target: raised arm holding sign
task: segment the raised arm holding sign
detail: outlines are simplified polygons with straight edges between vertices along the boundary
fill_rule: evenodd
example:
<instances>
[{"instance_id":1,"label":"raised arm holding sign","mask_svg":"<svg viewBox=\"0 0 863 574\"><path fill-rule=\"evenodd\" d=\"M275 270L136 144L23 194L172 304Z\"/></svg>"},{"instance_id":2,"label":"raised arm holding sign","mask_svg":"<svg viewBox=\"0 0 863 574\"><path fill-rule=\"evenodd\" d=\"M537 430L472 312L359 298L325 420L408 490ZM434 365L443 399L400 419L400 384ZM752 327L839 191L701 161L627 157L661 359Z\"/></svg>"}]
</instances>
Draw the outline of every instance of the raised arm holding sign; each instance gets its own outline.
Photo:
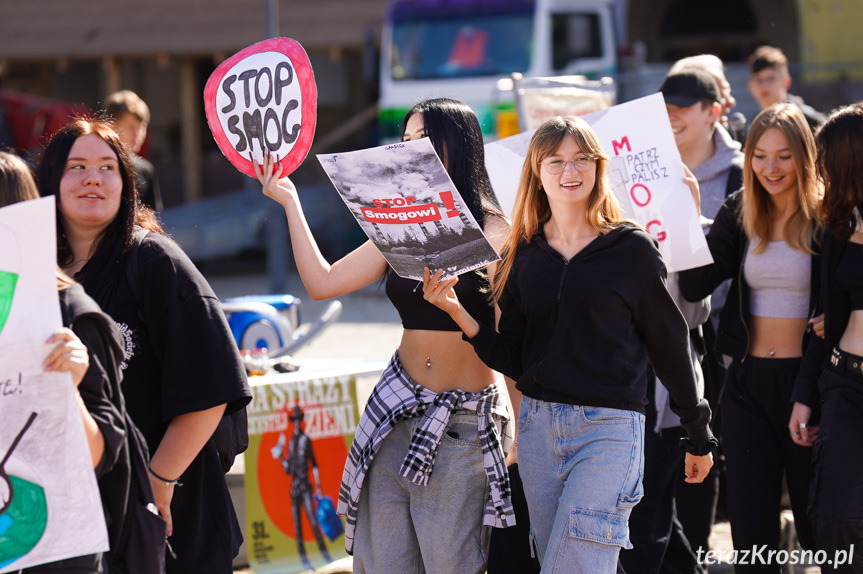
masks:
<instances>
[{"instance_id":1,"label":"raised arm holding sign","mask_svg":"<svg viewBox=\"0 0 863 574\"><path fill-rule=\"evenodd\" d=\"M475 242L462 241L450 250L472 252L475 243L480 243L485 253L463 265L464 253L452 263L442 263L444 252L427 254L425 259L406 252L391 260L384 257L372 239L331 265L324 259L305 220L295 187L269 154L257 171L264 193L285 207L296 264L309 294L316 299L340 296L384 278L387 294L399 312L405 329L401 342L362 415L343 475L338 511L346 516L345 546L354 556L354 568L370 572L413 569L420 559L428 570L484 571L487 552L484 525L509 526L514 520L504 459L512 440L506 387L500 377L482 363L462 337L458 326L444 313L424 300L420 280L404 278L392 270L401 262L414 263L409 277L426 266L447 268L451 274L464 272L458 279L460 296L471 305L478 319L494 329L495 307L487 296L488 278L493 276L496 254L480 230L487 232L493 246L500 246L507 227L494 206L483 160L482 134L477 118L467 105L451 99L422 101L409 111L403 124L403 144L361 152L320 156L336 186L364 228L385 236L407 240L406 223L416 228L411 236L421 249L428 236L457 235L469 227L475 232ZM383 499L403 501L397 514L391 514ZM416 488L403 489L403 480L387 477L407 477ZM478 416L485 429L496 427L496 432L478 432ZM432 408L435 416L415 419ZM416 160L419 165L405 166L405 160ZM484 274L474 269L487 264ZM464 549L453 554L452 547Z\"/></svg>"}]
</instances>

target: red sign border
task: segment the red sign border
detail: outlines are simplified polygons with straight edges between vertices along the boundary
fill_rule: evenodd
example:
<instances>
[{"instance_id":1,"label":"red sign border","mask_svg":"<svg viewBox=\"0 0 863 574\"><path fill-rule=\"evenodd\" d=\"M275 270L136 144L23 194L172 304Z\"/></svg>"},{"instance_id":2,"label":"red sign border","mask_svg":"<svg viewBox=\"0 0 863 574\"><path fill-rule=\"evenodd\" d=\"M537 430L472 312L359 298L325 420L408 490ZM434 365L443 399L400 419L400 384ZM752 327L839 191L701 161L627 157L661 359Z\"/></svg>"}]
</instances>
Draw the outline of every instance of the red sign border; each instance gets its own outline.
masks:
<instances>
[{"instance_id":1,"label":"red sign border","mask_svg":"<svg viewBox=\"0 0 863 574\"><path fill-rule=\"evenodd\" d=\"M221 63L210 76L204 89L204 100L206 116L211 131L221 151L238 170L245 174L256 178L252 162L237 151L228 139L221 125L216 104L217 92L226 73L242 60L253 55L265 52L278 52L288 57L294 68L296 80L299 82L302 99L300 133L292 149L279 163L284 169L284 175L290 174L304 161L310 151L316 126L317 90L311 65L307 54L299 42L289 38L273 38L252 45L238 52Z\"/></svg>"}]
</instances>

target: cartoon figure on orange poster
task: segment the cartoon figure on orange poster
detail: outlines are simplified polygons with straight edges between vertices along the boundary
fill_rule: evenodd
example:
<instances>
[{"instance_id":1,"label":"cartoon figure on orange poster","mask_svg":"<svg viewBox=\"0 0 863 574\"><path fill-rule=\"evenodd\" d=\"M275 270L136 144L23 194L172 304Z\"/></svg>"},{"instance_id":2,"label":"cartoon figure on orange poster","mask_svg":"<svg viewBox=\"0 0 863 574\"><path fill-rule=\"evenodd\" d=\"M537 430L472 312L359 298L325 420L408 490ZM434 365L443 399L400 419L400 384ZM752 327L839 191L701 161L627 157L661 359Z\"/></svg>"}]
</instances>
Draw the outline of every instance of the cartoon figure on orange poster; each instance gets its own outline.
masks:
<instances>
[{"instance_id":1,"label":"cartoon figure on orange poster","mask_svg":"<svg viewBox=\"0 0 863 574\"><path fill-rule=\"evenodd\" d=\"M309 468L311 467L315 484L316 499L322 500L322 490L319 469L314 454L311 440L303 429L304 413L297 404L291 413L289 418L294 427L294 431L289 443L285 449L286 438L284 433L280 433L278 443L271 451L273 458L279 460L285 473L291 477L290 494L293 520L295 527L298 553L305 567L311 571L313 568L306 554L302 530L301 509L305 511L321 553L327 564L331 561L313 505L313 491L309 476Z\"/></svg>"}]
</instances>

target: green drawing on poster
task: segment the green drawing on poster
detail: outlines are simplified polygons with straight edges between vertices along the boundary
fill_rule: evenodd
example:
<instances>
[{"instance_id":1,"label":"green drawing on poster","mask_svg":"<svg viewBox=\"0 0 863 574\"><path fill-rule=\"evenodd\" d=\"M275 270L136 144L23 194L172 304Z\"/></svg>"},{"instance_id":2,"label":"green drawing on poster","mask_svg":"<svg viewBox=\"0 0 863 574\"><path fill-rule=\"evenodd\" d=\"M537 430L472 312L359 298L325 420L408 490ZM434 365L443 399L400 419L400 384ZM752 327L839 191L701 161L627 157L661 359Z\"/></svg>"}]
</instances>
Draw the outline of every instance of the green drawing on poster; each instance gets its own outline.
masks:
<instances>
[{"instance_id":1,"label":"green drawing on poster","mask_svg":"<svg viewBox=\"0 0 863 574\"><path fill-rule=\"evenodd\" d=\"M16 286L19 275L8 271L0 271L0 332L1 334L9 315Z\"/></svg>"},{"instance_id":2,"label":"green drawing on poster","mask_svg":"<svg viewBox=\"0 0 863 574\"><path fill-rule=\"evenodd\" d=\"M9 478L12 483L15 495L7 511L0 516L0 569L24 556L34 548L43 535L47 524L48 512L44 489L39 485L10 474Z\"/></svg>"}]
</instances>

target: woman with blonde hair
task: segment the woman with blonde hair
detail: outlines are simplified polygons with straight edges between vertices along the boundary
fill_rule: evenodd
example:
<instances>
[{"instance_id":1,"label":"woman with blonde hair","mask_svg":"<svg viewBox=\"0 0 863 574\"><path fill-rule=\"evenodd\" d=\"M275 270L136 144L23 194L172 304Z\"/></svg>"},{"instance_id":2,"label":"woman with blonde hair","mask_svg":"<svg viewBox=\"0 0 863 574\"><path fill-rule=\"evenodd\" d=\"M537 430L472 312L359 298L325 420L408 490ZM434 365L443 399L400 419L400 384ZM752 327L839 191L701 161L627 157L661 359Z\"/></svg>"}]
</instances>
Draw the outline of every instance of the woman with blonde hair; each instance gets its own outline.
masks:
<instances>
[{"instance_id":1,"label":"woman with blonde hair","mask_svg":"<svg viewBox=\"0 0 863 574\"><path fill-rule=\"evenodd\" d=\"M673 398L674 407L687 431L685 471L689 482L702 482L712 465L713 438L708 427L710 412L705 400L697 398L686 323L666 288L664 266L655 240L637 226L622 220L605 174L608 162L590 125L577 117L557 117L542 124L531 138L502 259L495 276L494 293L501 307L499 333L475 320L452 289L459 279L440 281L440 271L424 279L424 297L451 315L484 363L515 379L523 397L518 422L519 458L533 535L543 572L615 572L620 548L631 548L626 520L642 495L644 411L648 357Z\"/></svg>"},{"instance_id":2,"label":"woman with blonde hair","mask_svg":"<svg viewBox=\"0 0 863 574\"><path fill-rule=\"evenodd\" d=\"M812 442L795 444L787 426L791 410L792 391L818 299L817 274L821 226L818 215L822 191L815 172L815 148L813 136L800 109L792 104L777 104L762 111L753 121L745 148L743 190L729 197L717 215L707 239L714 264L680 273L680 286L685 297L692 302L710 293L720 282L731 277L733 282L720 318L717 351L732 358L720 407L723 419L722 436L727 465L728 505L735 548L765 547L778 550L780 541L780 504L783 474L787 483L798 537L803 547L810 548L813 540L806 512ZM779 572L780 565L737 565L737 570Z\"/></svg>"}]
</instances>

